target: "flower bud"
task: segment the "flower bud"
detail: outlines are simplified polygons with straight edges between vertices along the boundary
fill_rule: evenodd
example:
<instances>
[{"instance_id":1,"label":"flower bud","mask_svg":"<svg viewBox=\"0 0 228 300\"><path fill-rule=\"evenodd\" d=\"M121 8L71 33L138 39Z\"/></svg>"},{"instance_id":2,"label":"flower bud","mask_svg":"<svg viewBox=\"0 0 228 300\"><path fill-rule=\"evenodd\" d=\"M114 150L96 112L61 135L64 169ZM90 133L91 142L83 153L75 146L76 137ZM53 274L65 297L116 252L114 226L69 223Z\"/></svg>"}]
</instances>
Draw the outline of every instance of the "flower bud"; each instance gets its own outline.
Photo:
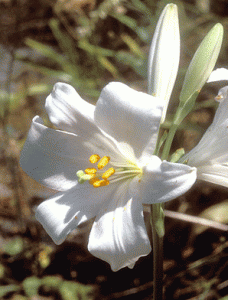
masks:
<instances>
[{"instance_id":1,"label":"flower bud","mask_svg":"<svg viewBox=\"0 0 228 300\"><path fill-rule=\"evenodd\" d=\"M160 17L156 27L153 39L151 45L149 54L148 67L148 93L154 96L159 98L164 101L164 105L162 118L161 123L164 122L169 101L170 97L175 81L178 69L179 64L180 52L180 40L179 27L177 6L174 4L168 4L164 9Z\"/></svg>"},{"instance_id":2,"label":"flower bud","mask_svg":"<svg viewBox=\"0 0 228 300\"><path fill-rule=\"evenodd\" d=\"M186 73L182 89L180 95L180 102L185 103L191 98L193 94L197 92L199 93L201 89L210 75L216 63L221 47L223 36L223 26L219 23L213 27L202 41L193 58ZM192 100L195 101L195 99Z\"/></svg>"}]
</instances>

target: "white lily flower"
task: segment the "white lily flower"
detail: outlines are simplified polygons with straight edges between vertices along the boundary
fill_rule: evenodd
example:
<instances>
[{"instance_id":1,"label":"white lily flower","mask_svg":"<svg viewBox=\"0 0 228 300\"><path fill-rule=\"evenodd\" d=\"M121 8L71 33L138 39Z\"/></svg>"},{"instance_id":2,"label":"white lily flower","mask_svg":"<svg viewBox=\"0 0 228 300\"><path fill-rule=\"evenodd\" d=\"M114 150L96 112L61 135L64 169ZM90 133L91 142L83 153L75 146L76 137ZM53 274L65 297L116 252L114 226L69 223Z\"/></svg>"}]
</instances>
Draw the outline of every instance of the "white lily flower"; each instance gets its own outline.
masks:
<instances>
[{"instance_id":1,"label":"white lily flower","mask_svg":"<svg viewBox=\"0 0 228 300\"><path fill-rule=\"evenodd\" d=\"M214 70L209 77L207 81L207 83L213 82L217 81L228 80L228 69L224 68L219 68L215 70Z\"/></svg>"},{"instance_id":2,"label":"white lily flower","mask_svg":"<svg viewBox=\"0 0 228 300\"><path fill-rule=\"evenodd\" d=\"M228 116L228 86L220 89L218 95L215 99L219 102L219 106L216 112L214 119L212 123L203 136L198 145L194 148L187 154L181 159L182 162L187 161L187 165L194 166L197 168L197 178L203 180L223 186L228 187Z\"/></svg>"},{"instance_id":3,"label":"white lily flower","mask_svg":"<svg viewBox=\"0 0 228 300\"><path fill-rule=\"evenodd\" d=\"M36 211L36 217L56 244L62 243L70 232L83 222L96 217L89 236L88 249L93 255L109 263L114 272L126 266L132 268L139 257L147 255L151 250L150 244L144 222L143 213L143 204L151 204L171 200L184 193L193 185L196 179L196 169L186 165L161 161L158 157L153 155L163 108L161 100L144 93L136 91L121 83L114 82L107 85L102 91L96 106L90 104L83 100L71 86L63 83L57 83L46 101L46 109L50 120L57 130L45 126L38 115L34 119L21 155L21 167L34 179L60 192L39 205Z\"/></svg>"}]
</instances>

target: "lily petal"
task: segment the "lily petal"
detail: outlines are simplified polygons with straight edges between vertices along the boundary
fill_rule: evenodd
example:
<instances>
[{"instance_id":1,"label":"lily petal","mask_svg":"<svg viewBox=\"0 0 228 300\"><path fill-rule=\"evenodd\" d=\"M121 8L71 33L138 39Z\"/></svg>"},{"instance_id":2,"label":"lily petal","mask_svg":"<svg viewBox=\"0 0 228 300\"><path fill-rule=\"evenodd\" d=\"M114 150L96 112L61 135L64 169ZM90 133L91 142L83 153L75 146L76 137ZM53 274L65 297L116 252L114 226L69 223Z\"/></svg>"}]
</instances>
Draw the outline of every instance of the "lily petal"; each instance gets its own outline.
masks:
<instances>
[{"instance_id":1,"label":"lily petal","mask_svg":"<svg viewBox=\"0 0 228 300\"><path fill-rule=\"evenodd\" d=\"M226 187L228 187L228 165L226 164L215 164L211 165L201 166L197 168L197 175L198 179L204 180L212 183L220 185Z\"/></svg>"},{"instance_id":2,"label":"lily petal","mask_svg":"<svg viewBox=\"0 0 228 300\"><path fill-rule=\"evenodd\" d=\"M101 189L96 189L95 193L94 187L88 184L83 184L74 187L65 193L58 193L53 196L40 204L37 208L35 213L36 218L42 225L46 231L50 236L56 244L60 244L66 239L67 235L79 225L84 222L96 216L100 208L102 203L108 198L113 191L114 187L110 189L105 187Z\"/></svg>"},{"instance_id":3,"label":"lily petal","mask_svg":"<svg viewBox=\"0 0 228 300\"><path fill-rule=\"evenodd\" d=\"M223 163L227 162L228 155L227 151L228 147L228 121L227 117L228 111L228 87L223 87L225 88L220 89L219 94L223 99L220 103L215 115L214 119L212 123L203 136L199 143L188 153L182 157L181 162L186 160L190 166L194 166L198 168L200 166L206 165L210 165L210 167L212 163Z\"/></svg>"},{"instance_id":4,"label":"lily petal","mask_svg":"<svg viewBox=\"0 0 228 300\"><path fill-rule=\"evenodd\" d=\"M175 163L171 163L166 161L162 161L156 156L152 156L151 161L145 168L142 179L138 184L141 192L140 193L142 199L142 203L147 204L151 204L155 203L164 202L174 199L188 191L195 182L196 180L196 168L187 166L187 165Z\"/></svg>"},{"instance_id":5,"label":"lily petal","mask_svg":"<svg viewBox=\"0 0 228 300\"><path fill-rule=\"evenodd\" d=\"M228 69L224 68L219 68L215 70L214 70L209 77L209 80L208 78L207 83L213 82L217 81L228 80Z\"/></svg>"},{"instance_id":6,"label":"lily petal","mask_svg":"<svg viewBox=\"0 0 228 300\"><path fill-rule=\"evenodd\" d=\"M59 129L78 134L80 135L91 130L91 122L93 122L93 118L95 106L83 100L78 94L73 87L67 84L63 83L56 83L51 94L47 97L45 107L48 114L49 118L53 125Z\"/></svg>"},{"instance_id":7,"label":"lily petal","mask_svg":"<svg viewBox=\"0 0 228 300\"><path fill-rule=\"evenodd\" d=\"M128 183L121 185L110 200L110 202L105 204L94 222L89 238L88 249L93 255L109 263L113 271L116 271L126 266L133 268L136 261L142 256L148 255L151 249L144 222L142 205L138 199L133 199L128 192L127 187Z\"/></svg>"},{"instance_id":8,"label":"lily petal","mask_svg":"<svg viewBox=\"0 0 228 300\"><path fill-rule=\"evenodd\" d=\"M150 146L151 156L154 151L163 107L162 101L145 93L139 92L132 89L126 85L118 82L111 82L102 91L96 106L94 115L95 123L103 130L119 142L124 142L130 145L135 152L135 156L139 159L143 152L143 151L147 145L153 143Z\"/></svg>"},{"instance_id":9,"label":"lily petal","mask_svg":"<svg viewBox=\"0 0 228 300\"><path fill-rule=\"evenodd\" d=\"M23 169L26 173L37 181L53 189L60 191L65 191L71 188L77 184L77 179L76 172L79 170L83 170L89 167L89 158L92 154L97 153L101 155L107 155L108 152L113 158L119 154L113 141L102 133L96 126L91 127L91 131L88 136L82 137L75 135L75 134L49 128L43 125L42 119L36 116L33 120L28 136L21 153L20 163Z\"/></svg>"}]
</instances>

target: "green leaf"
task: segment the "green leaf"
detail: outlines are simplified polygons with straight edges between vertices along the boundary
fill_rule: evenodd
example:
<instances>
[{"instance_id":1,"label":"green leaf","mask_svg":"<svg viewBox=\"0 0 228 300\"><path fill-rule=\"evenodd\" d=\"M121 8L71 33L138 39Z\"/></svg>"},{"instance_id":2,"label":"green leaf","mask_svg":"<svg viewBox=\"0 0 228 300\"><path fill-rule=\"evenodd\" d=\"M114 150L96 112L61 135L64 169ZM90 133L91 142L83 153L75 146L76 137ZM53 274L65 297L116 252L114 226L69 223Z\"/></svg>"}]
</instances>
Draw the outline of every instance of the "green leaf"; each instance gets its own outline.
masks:
<instances>
[{"instance_id":1,"label":"green leaf","mask_svg":"<svg viewBox=\"0 0 228 300\"><path fill-rule=\"evenodd\" d=\"M77 73L76 68L68 59L64 57L64 55L58 53L52 48L48 46L38 42L31 39L26 39L26 45L27 45L41 54L50 59L54 62L58 64L66 73L70 75L74 78L78 78L78 74Z\"/></svg>"},{"instance_id":2,"label":"green leaf","mask_svg":"<svg viewBox=\"0 0 228 300\"><path fill-rule=\"evenodd\" d=\"M131 37L131 36L126 34L122 34L121 37L122 39L127 45L133 54L134 54L138 57L143 58L141 59L146 59L145 55L138 43L132 38Z\"/></svg>"},{"instance_id":3,"label":"green leaf","mask_svg":"<svg viewBox=\"0 0 228 300\"><path fill-rule=\"evenodd\" d=\"M178 162L181 157L185 154L185 152L184 148L179 148L181 149L177 149L172 155L170 159L170 162L174 163Z\"/></svg>"},{"instance_id":4,"label":"green leaf","mask_svg":"<svg viewBox=\"0 0 228 300\"><path fill-rule=\"evenodd\" d=\"M38 293L39 287L40 287L42 283L41 279L38 278L34 276L33 276L25 279L22 284L24 290L27 296L31 297L37 295Z\"/></svg>"},{"instance_id":5,"label":"green leaf","mask_svg":"<svg viewBox=\"0 0 228 300\"><path fill-rule=\"evenodd\" d=\"M138 26L137 21L130 17L125 15L123 15L116 13L110 13L111 16L116 19L120 22L134 31L142 41L147 42L148 40L148 31L144 28Z\"/></svg>"},{"instance_id":6,"label":"green leaf","mask_svg":"<svg viewBox=\"0 0 228 300\"><path fill-rule=\"evenodd\" d=\"M90 297L93 288L90 286L83 285L78 283L68 281L64 281L60 288L60 292L63 299L64 300L87 300L92 299L91 296Z\"/></svg>"},{"instance_id":7,"label":"green leaf","mask_svg":"<svg viewBox=\"0 0 228 300\"><path fill-rule=\"evenodd\" d=\"M18 285L12 284L11 285L1 286L0 287L0 297L3 297L12 292L15 292L21 289L20 288Z\"/></svg>"},{"instance_id":8,"label":"green leaf","mask_svg":"<svg viewBox=\"0 0 228 300\"><path fill-rule=\"evenodd\" d=\"M142 1L138 0L131 0L131 1L133 4L133 8L139 10L137 11L141 11L144 15L148 16L148 18L152 18L152 15L150 10Z\"/></svg>"},{"instance_id":9,"label":"green leaf","mask_svg":"<svg viewBox=\"0 0 228 300\"><path fill-rule=\"evenodd\" d=\"M42 281L42 285L43 285L54 288L58 288L61 283L61 278L56 276L47 276L43 278L42 277L41 283Z\"/></svg>"},{"instance_id":10,"label":"green leaf","mask_svg":"<svg viewBox=\"0 0 228 300\"><path fill-rule=\"evenodd\" d=\"M43 74L52 77L54 77L60 80L64 81L69 82L73 80L72 76L66 72L60 70L56 70L43 66L40 65L33 62L24 62L24 64L30 68L32 68L36 70L34 71L38 71Z\"/></svg>"},{"instance_id":11,"label":"green leaf","mask_svg":"<svg viewBox=\"0 0 228 300\"><path fill-rule=\"evenodd\" d=\"M107 56L111 57L115 55L115 52L112 50L106 49L92 44L86 39L82 39L84 40L80 40L78 44L79 48L80 48L92 55L98 55Z\"/></svg>"},{"instance_id":12,"label":"green leaf","mask_svg":"<svg viewBox=\"0 0 228 300\"><path fill-rule=\"evenodd\" d=\"M34 84L29 86L27 91L27 95L32 96L42 94L46 94L50 92L52 90L53 86L54 85L44 83L42 84Z\"/></svg>"},{"instance_id":13,"label":"green leaf","mask_svg":"<svg viewBox=\"0 0 228 300\"><path fill-rule=\"evenodd\" d=\"M21 237L17 237L15 238L14 238L7 243L4 247L4 253L8 254L9 255L16 255L22 252L24 248L24 246L23 239Z\"/></svg>"},{"instance_id":14,"label":"green leaf","mask_svg":"<svg viewBox=\"0 0 228 300\"><path fill-rule=\"evenodd\" d=\"M134 71L144 78L148 77L147 76L147 60L142 58L137 57L125 51L120 51L116 53L115 59L116 59L120 62L131 67Z\"/></svg>"},{"instance_id":15,"label":"green leaf","mask_svg":"<svg viewBox=\"0 0 228 300\"><path fill-rule=\"evenodd\" d=\"M63 55L59 54L52 48L48 46L34 40L28 38L25 42L26 44L26 45L35 50L44 56L59 64L60 65L64 65L62 64L68 63L64 57Z\"/></svg>"},{"instance_id":16,"label":"green leaf","mask_svg":"<svg viewBox=\"0 0 228 300\"><path fill-rule=\"evenodd\" d=\"M59 20L53 18L53 19L50 20L49 25L51 29L53 34L58 42L59 45L63 53L66 54L66 55L74 66L76 66L78 63L78 56L75 45L75 42L71 36L66 32L63 33L60 28L60 24Z\"/></svg>"},{"instance_id":17,"label":"green leaf","mask_svg":"<svg viewBox=\"0 0 228 300\"><path fill-rule=\"evenodd\" d=\"M25 296L19 295L13 295L15 296L11 299L14 300L30 300L32 299Z\"/></svg>"},{"instance_id":18,"label":"green leaf","mask_svg":"<svg viewBox=\"0 0 228 300\"><path fill-rule=\"evenodd\" d=\"M5 268L3 264L0 264L0 278L3 278L5 273Z\"/></svg>"}]
</instances>

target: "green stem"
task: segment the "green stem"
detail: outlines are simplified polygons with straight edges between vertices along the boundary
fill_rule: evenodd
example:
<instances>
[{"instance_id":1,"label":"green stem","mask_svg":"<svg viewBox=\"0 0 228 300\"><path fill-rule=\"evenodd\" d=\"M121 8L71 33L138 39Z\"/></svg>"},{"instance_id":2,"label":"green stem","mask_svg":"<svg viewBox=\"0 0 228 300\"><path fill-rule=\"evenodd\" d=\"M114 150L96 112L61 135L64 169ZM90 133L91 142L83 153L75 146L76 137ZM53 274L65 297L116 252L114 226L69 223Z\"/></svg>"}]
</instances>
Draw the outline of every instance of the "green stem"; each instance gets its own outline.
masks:
<instances>
[{"instance_id":1,"label":"green stem","mask_svg":"<svg viewBox=\"0 0 228 300\"><path fill-rule=\"evenodd\" d=\"M164 225L164 216L162 206L160 203L155 204L151 205L151 217L152 237L153 259L153 300L162 300L163 296L163 247Z\"/></svg>"},{"instance_id":2,"label":"green stem","mask_svg":"<svg viewBox=\"0 0 228 300\"><path fill-rule=\"evenodd\" d=\"M161 158L162 160L167 159L168 159L169 154L170 150L173 140L173 139L178 127L179 126L174 123L173 123L169 131L168 136L165 143Z\"/></svg>"}]
</instances>

